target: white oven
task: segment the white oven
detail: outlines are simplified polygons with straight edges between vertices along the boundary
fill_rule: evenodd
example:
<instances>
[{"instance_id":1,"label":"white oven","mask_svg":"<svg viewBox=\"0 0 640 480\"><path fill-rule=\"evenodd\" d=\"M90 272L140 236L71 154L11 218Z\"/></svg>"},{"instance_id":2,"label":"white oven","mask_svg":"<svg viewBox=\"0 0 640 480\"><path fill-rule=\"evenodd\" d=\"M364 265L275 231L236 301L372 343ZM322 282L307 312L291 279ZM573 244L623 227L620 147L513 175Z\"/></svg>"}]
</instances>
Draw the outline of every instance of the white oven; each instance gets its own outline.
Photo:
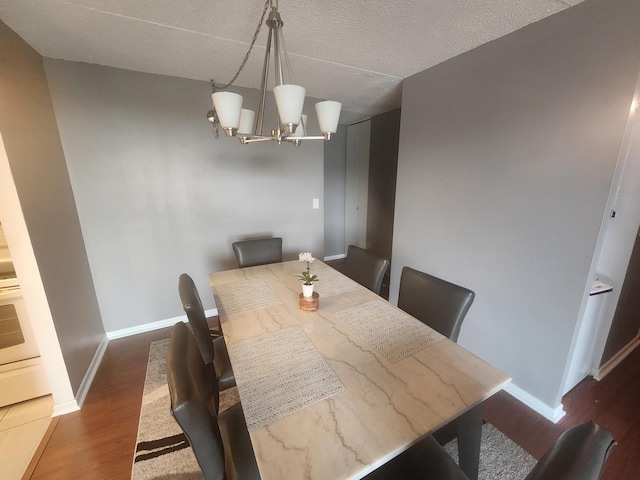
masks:
<instances>
[{"instance_id":1,"label":"white oven","mask_svg":"<svg viewBox=\"0 0 640 480\"><path fill-rule=\"evenodd\" d=\"M6 245L2 245L3 235L0 235L0 407L51 393L29 319L19 282L13 269Z\"/></svg>"},{"instance_id":2,"label":"white oven","mask_svg":"<svg viewBox=\"0 0 640 480\"><path fill-rule=\"evenodd\" d=\"M7 284L6 279L0 279L0 365L39 356L39 352L33 336L33 333L27 317L26 309L19 285L11 286Z\"/></svg>"}]
</instances>

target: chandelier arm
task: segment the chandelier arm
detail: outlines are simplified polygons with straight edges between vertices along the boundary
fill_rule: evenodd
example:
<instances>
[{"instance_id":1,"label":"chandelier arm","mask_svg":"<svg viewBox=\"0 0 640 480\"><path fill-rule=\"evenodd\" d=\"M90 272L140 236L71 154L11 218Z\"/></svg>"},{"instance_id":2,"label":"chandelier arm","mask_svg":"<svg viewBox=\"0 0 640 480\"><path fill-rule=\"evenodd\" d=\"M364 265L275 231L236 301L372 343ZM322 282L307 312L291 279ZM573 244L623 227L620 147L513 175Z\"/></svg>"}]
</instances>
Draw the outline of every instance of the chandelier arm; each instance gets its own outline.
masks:
<instances>
[{"instance_id":1,"label":"chandelier arm","mask_svg":"<svg viewBox=\"0 0 640 480\"><path fill-rule=\"evenodd\" d=\"M271 141L275 140L271 137L243 137L239 140L244 144L256 143L259 142Z\"/></svg>"},{"instance_id":2,"label":"chandelier arm","mask_svg":"<svg viewBox=\"0 0 640 480\"><path fill-rule=\"evenodd\" d=\"M284 84L283 70L282 65L282 52L281 45L280 41L282 36L282 30L277 22L271 27L274 32L273 40L274 42L274 59L275 81L275 85L280 85Z\"/></svg>"},{"instance_id":3,"label":"chandelier arm","mask_svg":"<svg viewBox=\"0 0 640 480\"><path fill-rule=\"evenodd\" d=\"M255 135L262 135L266 95L268 78L268 72L270 60L270 53L271 49L273 29L270 24L265 53L262 76L260 87L260 91L256 116L254 131Z\"/></svg>"},{"instance_id":4,"label":"chandelier arm","mask_svg":"<svg viewBox=\"0 0 640 480\"><path fill-rule=\"evenodd\" d=\"M309 136L289 137L283 137L286 141L293 142L305 140L327 140L327 136L323 135L321 136L317 135L315 136Z\"/></svg>"},{"instance_id":5,"label":"chandelier arm","mask_svg":"<svg viewBox=\"0 0 640 480\"><path fill-rule=\"evenodd\" d=\"M278 86L283 84L283 75L281 58L280 39L280 34L283 23L278 10L277 1L276 0L275 7L273 3L271 3L272 9L266 22L269 28L269 48L273 47L274 77L274 85ZM276 130L272 132L272 136L278 137L280 134L279 121L279 115L276 108L275 116L276 124L278 126ZM267 88L265 80L264 86L265 90ZM264 99L261 104L264 109ZM262 134L262 125L259 133ZM265 58L265 66L267 63L266 56Z\"/></svg>"},{"instance_id":6,"label":"chandelier arm","mask_svg":"<svg viewBox=\"0 0 640 480\"><path fill-rule=\"evenodd\" d=\"M284 83L283 78L283 74L280 41L282 23L275 22L269 27L273 30L274 54L274 72L275 76L274 81L274 86L282 85ZM272 131L272 136L278 138L278 143L280 143L279 136L280 138L280 121L278 109L276 107L275 112L275 121L276 129Z\"/></svg>"}]
</instances>

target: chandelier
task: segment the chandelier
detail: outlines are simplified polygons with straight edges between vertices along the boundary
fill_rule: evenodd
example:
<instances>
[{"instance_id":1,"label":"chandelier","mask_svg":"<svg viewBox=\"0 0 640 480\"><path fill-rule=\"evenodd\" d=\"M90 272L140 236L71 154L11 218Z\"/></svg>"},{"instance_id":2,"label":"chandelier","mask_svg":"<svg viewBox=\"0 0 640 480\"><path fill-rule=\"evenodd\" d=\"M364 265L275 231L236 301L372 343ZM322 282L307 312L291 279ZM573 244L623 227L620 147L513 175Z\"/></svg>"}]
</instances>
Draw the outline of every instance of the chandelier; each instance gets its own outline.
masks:
<instances>
[{"instance_id":1,"label":"chandelier","mask_svg":"<svg viewBox=\"0 0 640 480\"><path fill-rule=\"evenodd\" d=\"M302 114L305 96L305 88L294 84L293 78L282 31L283 24L278 9L278 0L266 0L262 16L254 34L253 39L241 65L231 81L222 87L216 87L212 79L212 92L213 109L207 113L208 120L214 125L214 135L218 137L218 127L221 127L227 136L236 136L242 144L266 141L274 141L280 144L284 142L300 145L301 140L329 140L337 129L341 108L341 103L329 100L316 103L315 108L322 135L314 136L307 135L307 115ZM242 108L243 96L232 92L218 91L231 86L246 64L261 28L264 17L270 6L271 10L265 23L269 28L261 79L259 97L256 110ZM271 130L270 135L263 135L266 94L272 50L275 85L273 89L279 121L276 128ZM285 64L288 77L285 81Z\"/></svg>"}]
</instances>

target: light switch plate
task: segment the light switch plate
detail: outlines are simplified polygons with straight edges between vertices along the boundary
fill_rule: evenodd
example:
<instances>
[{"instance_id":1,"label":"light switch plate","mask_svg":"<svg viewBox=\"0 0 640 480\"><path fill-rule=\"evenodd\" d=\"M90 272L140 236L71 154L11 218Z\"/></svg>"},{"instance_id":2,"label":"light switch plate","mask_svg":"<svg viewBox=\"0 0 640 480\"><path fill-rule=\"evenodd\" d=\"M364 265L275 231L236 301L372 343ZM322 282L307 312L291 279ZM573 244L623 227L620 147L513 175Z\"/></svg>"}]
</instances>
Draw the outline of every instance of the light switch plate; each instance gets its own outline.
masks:
<instances>
[{"instance_id":1,"label":"light switch plate","mask_svg":"<svg viewBox=\"0 0 640 480\"><path fill-rule=\"evenodd\" d=\"M312 205L314 210L315 209L319 209L319 198L313 198Z\"/></svg>"}]
</instances>

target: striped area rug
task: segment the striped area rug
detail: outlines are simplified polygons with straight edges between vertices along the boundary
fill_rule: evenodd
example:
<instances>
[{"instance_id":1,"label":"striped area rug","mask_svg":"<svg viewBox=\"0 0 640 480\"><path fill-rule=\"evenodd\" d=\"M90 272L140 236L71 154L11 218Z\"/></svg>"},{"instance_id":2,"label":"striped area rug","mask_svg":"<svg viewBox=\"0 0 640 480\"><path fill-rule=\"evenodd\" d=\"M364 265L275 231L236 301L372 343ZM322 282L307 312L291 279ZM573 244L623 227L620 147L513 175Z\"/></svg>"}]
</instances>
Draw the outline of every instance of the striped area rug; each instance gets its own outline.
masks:
<instances>
[{"instance_id":1,"label":"striped area rug","mask_svg":"<svg viewBox=\"0 0 640 480\"><path fill-rule=\"evenodd\" d=\"M180 428L171 415L169 408L169 396L166 380L165 366L168 339L152 342L150 351L139 424L136 449L132 471L131 480L199 480L203 478L191 449ZM490 424L485 424L483 428L480 464L479 480L522 480L535 464L535 459ZM222 411L239 401L237 389L234 388L220 393L220 410ZM452 457L457 461L457 443L455 439L444 447Z\"/></svg>"}]
</instances>

